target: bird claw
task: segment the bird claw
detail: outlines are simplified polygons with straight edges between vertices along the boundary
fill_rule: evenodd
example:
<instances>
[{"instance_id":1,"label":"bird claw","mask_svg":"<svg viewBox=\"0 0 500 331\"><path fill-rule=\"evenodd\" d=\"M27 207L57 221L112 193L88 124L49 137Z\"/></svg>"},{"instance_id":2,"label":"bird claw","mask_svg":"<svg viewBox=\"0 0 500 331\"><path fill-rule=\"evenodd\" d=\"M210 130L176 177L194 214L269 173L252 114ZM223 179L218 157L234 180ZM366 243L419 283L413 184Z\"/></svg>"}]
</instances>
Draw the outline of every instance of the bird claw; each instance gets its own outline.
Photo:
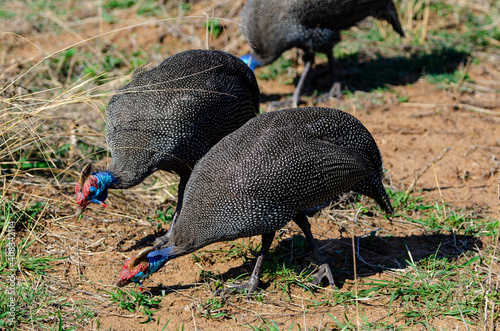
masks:
<instances>
[{"instance_id":1,"label":"bird claw","mask_svg":"<svg viewBox=\"0 0 500 331\"><path fill-rule=\"evenodd\" d=\"M318 103L321 103L326 102L332 98L336 98L339 102L341 98L341 83L339 82L335 82L332 86L328 93L322 94L323 95L317 97L315 101Z\"/></svg>"},{"instance_id":2,"label":"bird claw","mask_svg":"<svg viewBox=\"0 0 500 331\"><path fill-rule=\"evenodd\" d=\"M170 233L168 233L161 237L159 237L154 239L153 244L153 250L157 250L161 249L165 246L169 239L170 235Z\"/></svg>"},{"instance_id":3,"label":"bird claw","mask_svg":"<svg viewBox=\"0 0 500 331\"><path fill-rule=\"evenodd\" d=\"M336 97L338 101L339 99L340 101L341 93L341 83L339 82L335 82L332 86L332 87L328 93L328 96L331 97Z\"/></svg>"},{"instance_id":4,"label":"bird claw","mask_svg":"<svg viewBox=\"0 0 500 331\"><path fill-rule=\"evenodd\" d=\"M316 272L315 277L311 284L316 286L322 282L322 281L325 277L329 280L329 285L334 289L338 289L336 288L335 284L331 270L327 262L321 264L319 268L317 274Z\"/></svg>"},{"instance_id":5,"label":"bird claw","mask_svg":"<svg viewBox=\"0 0 500 331\"><path fill-rule=\"evenodd\" d=\"M243 293L247 292L247 299L248 301L257 288L257 282L250 280L246 282L241 284L235 285L230 285L226 287L216 290L213 295L214 297L218 295L225 299L225 295L229 293L235 293L233 292Z\"/></svg>"}]
</instances>

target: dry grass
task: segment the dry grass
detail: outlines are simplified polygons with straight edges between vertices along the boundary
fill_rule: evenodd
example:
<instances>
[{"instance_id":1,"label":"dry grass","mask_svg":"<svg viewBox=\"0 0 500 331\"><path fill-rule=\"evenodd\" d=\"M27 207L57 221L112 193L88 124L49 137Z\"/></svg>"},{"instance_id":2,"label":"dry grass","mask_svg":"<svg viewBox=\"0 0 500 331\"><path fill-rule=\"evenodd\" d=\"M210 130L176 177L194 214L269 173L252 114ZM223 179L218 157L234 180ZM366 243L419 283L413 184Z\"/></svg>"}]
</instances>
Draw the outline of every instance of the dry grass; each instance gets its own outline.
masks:
<instances>
[{"instance_id":1,"label":"dry grass","mask_svg":"<svg viewBox=\"0 0 500 331\"><path fill-rule=\"evenodd\" d=\"M171 321L168 305L160 303L158 317L146 327L159 328L211 329L229 327L263 330L286 329L312 329L411 328L420 323L425 328L449 328L495 330L499 323L499 299L498 223L471 211L461 211L441 199L416 202L396 189L400 183L393 183L394 200L399 201L398 212L390 227L376 208L366 209L357 201L342 205L344 209L323 211L314 232L325 251L334 246L346 256L339 273L345 282L339 291L323 289L313 295L297 286L307 279L303 272L312 270L296 261L298 256L304 258L308 252L293 247L298 232L293 228L285 228L264 278L268 287L257 295L254 305L237 296L226 301L211 298L211 291L236 274L219 275L227 271L227 263L241 271L241 260L251 260L256 238L241 245L224 245L222 253L200 252L183 260L200 267L199 279L183 287L166 287L152 281L153 298L126 293L120 294L104 279L118 268L121 260L134 254L130 248L142 239L166 228L156 213L175 203L176 176L163 173L154 174L145 184L123 192L112 192L109 209L92 208L83 220L74 219L73 189L82 165L92 161L104 169L109 160L104 133L106 103L112 92L122 85L137 64L156 63L168 55L189 48L223 48L236 54L248 49L234 22L242 2L222 1L195 5L185 14L179 1L160 4L160 11L152 16L136 15L144 1L122 10L109 10L93 2L82 1L73 12L71 4L57 10L51 7L34 8L23 2L12 2L6 7L19 15L8 24L17 23L21 33L3 33L0 38L6 47L2 48L0 82L0 178L2 185L0 199L2 290L1 305L6 304L7 275L13 272L17 279L17 328L29 330L48 329L99 329L113 325L134 325L140 328L146 311L155 311L152 299L160 298L179 311L179 320ZM499 8L493 1L453 3L453 22L437 19L427 5L435 1L419 0L403 2L400 9L403 27L411 39L410 48L429 48L429 29L436 25L460 26L463 15L472 9L482 15ZM405 241L402 235L411 229L431 243L433 231L447 234L446 241L457 235L460 239L444 248L453 258L446 261L442 256L415 258L409 249L407 259L389 255L401 265L398 269L377 248L388 245L393 248ZM17 253L14 265L9 265L6 257L10 219L15 223ZM226 27L221 37L215 39L207 28L215 17ZM157 41L148 39L148 34L163 35L173 46L154 51ZM39 20L41 33L24 27L28 19L22 12L34 15ZM493 54L498 50L498 40L486 35L492 43L478 51ZM111 12L116 22L112 24L103 19L103 12ZM346 265L355 255L359 266L354 270ZM353 244L341 238L343 231L353 235ZM340 239L331 241L332 228L338 229ZM471 228L472 236L464 235L462 222ZM376 22L380 32L389 31L384 23ZM137 63L131 61L130 49L137 53ZM52 29L65 38L51 39ZM452 298L448 305L439 302L440 297ZM470 247L459 240L474 244L484 243L482 247ZM123 302L129 305L131 312L118 308ZM499 20L494 20L487 28L496 29ZM422 164L423 172L433 169L435 161L428 167ZM63 47L53 40L68 39ZM81 15L81 22L71 19L72 15ZM2 316L2 327L8 326L6 316ZM489 92L499 97L498 86ZM383 36L398 42L391 33ZM219 263L228 254L236 256ZM113 60L121 65L108 67Z\"/></svg>"}]
</instances>

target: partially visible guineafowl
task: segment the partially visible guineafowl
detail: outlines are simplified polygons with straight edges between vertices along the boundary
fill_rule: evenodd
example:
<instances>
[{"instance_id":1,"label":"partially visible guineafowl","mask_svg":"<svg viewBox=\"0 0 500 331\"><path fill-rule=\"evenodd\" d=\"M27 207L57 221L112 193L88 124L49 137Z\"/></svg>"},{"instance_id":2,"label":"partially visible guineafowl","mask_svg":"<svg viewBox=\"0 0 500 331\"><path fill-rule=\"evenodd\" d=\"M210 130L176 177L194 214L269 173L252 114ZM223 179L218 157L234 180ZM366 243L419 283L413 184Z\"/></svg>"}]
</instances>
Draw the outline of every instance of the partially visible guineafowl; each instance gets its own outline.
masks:
<instances>
[{"instance_id":1,"label":"partially visible guineafowl","mask_svg":"<svg viewBox=\"0 0 500 331\"><path fill-rule=\"evenodd\" d=\"M315 52L321 52L326 54L328 58L333 84L330 94L340 94L340 84L334 76L334 64L332 50L333 46L340 41L340 30L349 28L365 18L371 16L388 21L400 35L404 36L393 1L387 0L247 0L241 12L242 32L250 44L254 53L241 57L253 69L258 66L266 65L276 60L284 51L296 47L304 50L304 69L292 99L294 106L298 104L305 80L314 61Z\"/></svg>"},{"instance_id":2,"label":"partially visible guineafowl","mask_svg":"<svg viewBox=\"0 0 500 331\"><path fill-rule=\"evenodd\" d=\"M262 235L262 248L249 282L236 287L252 293L258 285L263 260L270 248L275 232L293 219L303 231L321 267L313 283L317 284L326 276L333 287L334 282L330 269L313 238L305 210L326 201L345 191L353 190L374 198L387 213L392 213L393 209L381 181L383 164L380 152L371 134L356 118L342 111L328 108L308 108L304 107L271 112L260 115L220 141L197 163L186 186L184 204L169 238L165 237L155 247L146 249L134 258L126 261L116 285L122 286L132 281L139 283L164 265L167 260L193 252L212 243L257 235Z\"/></svg>"},{"instance_id":3,"label":"partially visible guineafowl","mask_svg":"<svg viewBox=\"0 0 500 331\"><path fill-rule=\"evenodd\" d=\"M91 173L90 167L85 167L75 190L81 212L91 202L104 205L108 189L122 189L131 187L140 183L148 176L159 169L177 173L180 177L176 215L181 208L184 188L195 164L206 152L222 138L237 129L258 113L259 101L259 90L253 72L237 57L221 51L199 50L193 50L180 53L170 57L154 69L137 71L132 77L131 82L124 86L110 100L107 113L106 138L112 157L112 162L107 171Z\"/></svg>"}]
</instances>

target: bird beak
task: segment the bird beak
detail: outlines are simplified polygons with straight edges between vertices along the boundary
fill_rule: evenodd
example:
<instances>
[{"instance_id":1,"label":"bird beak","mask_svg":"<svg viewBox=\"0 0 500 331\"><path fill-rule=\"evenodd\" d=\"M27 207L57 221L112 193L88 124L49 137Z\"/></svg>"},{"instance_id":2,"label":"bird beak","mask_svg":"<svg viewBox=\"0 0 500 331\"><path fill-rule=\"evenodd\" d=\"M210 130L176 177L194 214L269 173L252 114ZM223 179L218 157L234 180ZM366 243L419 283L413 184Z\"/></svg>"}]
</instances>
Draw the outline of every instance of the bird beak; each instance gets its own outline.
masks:
<instances>
[{"instance_id":1,"label":"bird beak","mask_svg":"<svg viewBox=\"0 0 500 331\"><path fill-rule=\"evenodd\" d=\"M119 279L113 284L118 287L123 287L129 283L129 281L124 281L121 279Z\"/></svg>"},{"instance_id":2,"label":"bird beak","mask_svg":"<svg viewBox=\"0 0 500 331\"><path fill-rule=\"evenodd\" d=\"M81 207L80 204L77 208L77 210L75 216L77 219L81 214L82 216L83 210L84 212L84 207Z\"/></svg>"}]
</instances>

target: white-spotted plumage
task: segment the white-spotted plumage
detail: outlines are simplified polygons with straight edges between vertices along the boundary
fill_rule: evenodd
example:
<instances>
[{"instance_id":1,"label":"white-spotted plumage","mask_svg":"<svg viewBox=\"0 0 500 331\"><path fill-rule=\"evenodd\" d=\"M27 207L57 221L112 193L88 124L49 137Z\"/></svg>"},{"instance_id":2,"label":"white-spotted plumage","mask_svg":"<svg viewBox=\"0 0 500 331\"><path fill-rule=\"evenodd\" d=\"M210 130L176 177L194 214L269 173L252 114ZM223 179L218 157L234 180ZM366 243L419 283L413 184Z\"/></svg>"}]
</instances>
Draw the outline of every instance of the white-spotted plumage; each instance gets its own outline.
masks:
<instances>
[{"instance_id":1,"label":"white-spotted plumage","mask_svg":"<svg viewBox=\"0 0 500 331\"><path fill-rule=\"evenodd\" d=\"M184 206L171 232L170 240L162 247L176 245L176 255L192 252L210 243L273 232L283 227L301 211L318 205L354 188L361 188L359 193L367 194L377 200L388 213L393 211L381 182L383 164L379 149L370 133L355 117L339 110L324 108L309 108L305 107L271 112L260 115L220 141L197 163L185 189Z\"/></svg>"},{"instance_id":2,"label":"white-spotted plumage","mask_svg":"<svg viewBox=\"0 0 500 331\"><path fill-rule=\"evenodd\" d=\"M192 50L173 55L158 66L150 70L139 70L132 76L132 80L115 94L109 102L107 114L107 131L106 138L113 159L109 170L118 180L109 188L127 188L139 183L156 170L164 170L177 173L187 179L196 162L200 158L216 143L226 135L234 131L258 113L259 101L259 91L254 74L241 60L225 52L208 50Z\"/></svg>"}]
</instances>

